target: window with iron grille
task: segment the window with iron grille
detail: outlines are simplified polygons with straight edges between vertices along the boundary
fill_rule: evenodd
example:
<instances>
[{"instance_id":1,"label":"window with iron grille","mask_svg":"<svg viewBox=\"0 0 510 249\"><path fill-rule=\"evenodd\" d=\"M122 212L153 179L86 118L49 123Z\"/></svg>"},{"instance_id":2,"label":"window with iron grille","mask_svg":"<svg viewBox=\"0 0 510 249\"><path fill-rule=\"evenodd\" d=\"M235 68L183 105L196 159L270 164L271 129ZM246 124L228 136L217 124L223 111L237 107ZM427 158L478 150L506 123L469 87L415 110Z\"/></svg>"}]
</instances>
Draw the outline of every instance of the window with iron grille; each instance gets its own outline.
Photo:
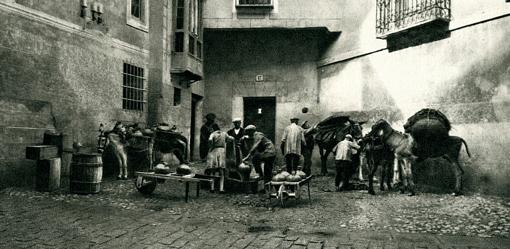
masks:
<instances>
[{"instance_id":1,"label":"window with iron grille","mask_svg":"<svg viewBox=\"0 0 510 249\"><path fill-rule=\"evenodd\" d=\"M422 25L433 22L441 21L446 23L450 21L451 16L450 5L450 0L376 0L377 11L376 14L376 30L377 38L385 39L390 35L394 34Z\"/></svg>"},{"instance_id":2,"label":"window with iron grille","mask_svg":"<svg viewBox=\"0 0 510 249\"><path fill-rule=\"evenodd\" d=\"M144 75L144 69L130 64L124 63L123 66L123 109L130 110L134 110L143 111L145 102L144 97L145 92L144 85L145 80Z\"/></svg>"}]
</instances>

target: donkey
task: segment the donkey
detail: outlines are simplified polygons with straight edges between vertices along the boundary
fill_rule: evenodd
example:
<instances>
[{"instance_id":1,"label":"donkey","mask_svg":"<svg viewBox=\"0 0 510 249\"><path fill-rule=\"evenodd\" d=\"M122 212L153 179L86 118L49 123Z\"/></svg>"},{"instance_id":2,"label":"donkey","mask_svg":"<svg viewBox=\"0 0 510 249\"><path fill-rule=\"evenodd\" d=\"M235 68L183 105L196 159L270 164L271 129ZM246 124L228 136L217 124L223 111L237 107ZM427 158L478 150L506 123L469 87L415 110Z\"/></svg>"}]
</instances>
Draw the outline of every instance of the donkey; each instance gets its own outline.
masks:
<instances>
[{"instance_id":1,"label":"donkey","mask_svg":"<svg viewBox=\"0 0 510 249\"><path fill-rule=\"evenodd\" d=\"M315 141L319 148L321 159L321 175L327 175L327 159L329 155L332 151L335 146L344 138L346 134L351 134L354 139L360 139L362 136L362 129L361 125L365 122L357 122L352 120L347 116L330 116L316 125L317 133L315 136ZM354 165L359 165L359 152L353 156Z\"/></svg>"},{"instance_id":2,"label":"donkey","mask_svg":"<svg viewBox=\"0 0 510 249\"><path fill-rule=\"evenodd\" d=\"M128 175L127 164L127 154L126 149L127 143L126 134L126 130L124 126L121 122L117 122L114 127L112 131L105 133L107 139L106 146L110 147L112 151L119 166L119 173L116 179L127 179Z\"/></svg>"},{"instance_id":3,"label":"donkey","mask_svg":"<svg viewBox=\"0 0 510 249\"><path fill-rule=\"evenodd\" d=\"M400 132L393 129L387 121L381 119L374 124L372 128L373 134L377 134L380 135L385 144L389 146L395 153L401 167L404 186L409 188L410 195L414 195L414 183L412 177L411 164L419 160L424 160L428 158L437 157L432 155L420 158L413 153L416 146L419 146L413 138L412 136ZM458 160L463 143L465 145L467 156L471 157L466 141L460 137L454 136L448 136L443 143L443 146L439 146L438 150L440 151L439 155L450 163L455 176L455 188L453 194L455 196L462 194L462 176L464 172Z\"/></svg>"},{"instance_id":4,"label":"donkey","mask_svg":"<svg viewBox=\"0 0 510 249\"><path fill-rule=\"evenodd\" d=\"M368 166L368 178L369 184L368 189L368 193L372 195L376 195L373 188L373 179L376 172L379 166L381 166L381 171L380 190L384 192L384 182L389 190L392 188L391 184L392 165L395 159L395 155L388 146L384 144L384 143L380 137L376 137L369 133L363 138L361 143L362 147L362 150L365 154L366 161Z\"/></svg>"}]
</instances>

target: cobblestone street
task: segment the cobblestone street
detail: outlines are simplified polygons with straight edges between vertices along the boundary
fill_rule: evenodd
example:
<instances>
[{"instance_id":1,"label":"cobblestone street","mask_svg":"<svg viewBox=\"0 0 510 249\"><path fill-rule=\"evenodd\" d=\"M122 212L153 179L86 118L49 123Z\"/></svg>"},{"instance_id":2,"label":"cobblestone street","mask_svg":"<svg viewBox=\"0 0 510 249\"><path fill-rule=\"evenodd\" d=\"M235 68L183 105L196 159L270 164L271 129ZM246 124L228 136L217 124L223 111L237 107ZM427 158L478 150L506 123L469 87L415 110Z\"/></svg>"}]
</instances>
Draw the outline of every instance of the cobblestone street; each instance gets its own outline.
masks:
<instances>
[{"instance_id":1,"label":"cobblestone street","mask_svg":"<svg viewBox=\"0 0 510 249\"><path fill-rule=\"evenodd\" d=\"M93 195L74 195L64 191L52 194L38 192L28 189L10 188L0 191L0 247L7 248L219 248L510 248L509 229L510 202L504 199L474 195L454 198L446 195L420 193L417 197L410 197L393 192L370 196L363 189L340 193L328 191L329 177L316 177L312 183L312 205L305 200L298 201L291 200L287 208L280 208L275 201L269 205L264 195L219 194L203 191L199 198L193 196L188 204L184 202L184 186L178 183L160 184L152 196L146 197L137 192L131 180L127 181L105 180L101 194Z\"/></svg>"}]
</instances>

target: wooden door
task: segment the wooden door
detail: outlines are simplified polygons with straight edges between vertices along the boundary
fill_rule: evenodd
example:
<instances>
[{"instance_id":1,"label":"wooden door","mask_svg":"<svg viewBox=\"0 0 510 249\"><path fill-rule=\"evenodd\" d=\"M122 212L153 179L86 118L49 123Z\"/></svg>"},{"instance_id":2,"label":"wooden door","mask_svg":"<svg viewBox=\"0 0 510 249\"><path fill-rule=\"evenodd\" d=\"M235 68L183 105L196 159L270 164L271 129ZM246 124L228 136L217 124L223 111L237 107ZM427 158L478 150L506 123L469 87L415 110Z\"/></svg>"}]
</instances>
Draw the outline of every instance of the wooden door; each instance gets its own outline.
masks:
<instances>
[{"instance_id":1,"label":"wooden door","mask_svg":"<svg viewBox=\"0 0 510 249\"><path fill-rule=\"evenodd\" d=\"M275 142L275 132L276 110L276 97L244 97L243 101L244 107L244 125L246 126L252 124L256 126L257 130L265 134L267 138L271 139L271 141Z\"/></svg>"}]
</instances>

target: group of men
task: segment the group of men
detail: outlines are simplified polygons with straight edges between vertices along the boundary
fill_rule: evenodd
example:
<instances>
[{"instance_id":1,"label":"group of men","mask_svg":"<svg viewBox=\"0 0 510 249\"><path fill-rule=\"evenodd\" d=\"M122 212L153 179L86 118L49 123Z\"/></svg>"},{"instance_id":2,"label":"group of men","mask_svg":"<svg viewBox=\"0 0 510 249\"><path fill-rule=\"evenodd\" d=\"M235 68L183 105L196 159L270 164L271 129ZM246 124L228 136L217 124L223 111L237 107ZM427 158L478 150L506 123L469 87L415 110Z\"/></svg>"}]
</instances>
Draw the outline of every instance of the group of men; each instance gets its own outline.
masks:
<instances>
[{"instance_id":1,"label":"group of men","mask_svg":"<svg viewBox=\"0 0 510 249\"><path fill-rule=\"evenodd\" d=\"M233 141L235 145L236 165L243 163L247 163L250 159L255 171L263 178L265 182L271 181L274 165L276 158L276 149L274 143L261 132L257 131L256 126L251 124L243 128L241 119L237 118L232 121L234 127L226 132L222 132L216 123L214 114L207 114L205 122L201 129L200 152L201 158L207 160L208 167L217 168L225 168L225 147L227 141ZM291 118L291 124L285 128L281 141L281 151L285 158L286 166L286 170L290 173L297 170L301 155L304 157L304 165L303 170L307 175L311 175L311 158L313 147L312 127L305 123L303 127L298 125L299 118ZM220 182L220 189L223 189L222 184L224 176Z\"/></svg>"}]
</instances>

